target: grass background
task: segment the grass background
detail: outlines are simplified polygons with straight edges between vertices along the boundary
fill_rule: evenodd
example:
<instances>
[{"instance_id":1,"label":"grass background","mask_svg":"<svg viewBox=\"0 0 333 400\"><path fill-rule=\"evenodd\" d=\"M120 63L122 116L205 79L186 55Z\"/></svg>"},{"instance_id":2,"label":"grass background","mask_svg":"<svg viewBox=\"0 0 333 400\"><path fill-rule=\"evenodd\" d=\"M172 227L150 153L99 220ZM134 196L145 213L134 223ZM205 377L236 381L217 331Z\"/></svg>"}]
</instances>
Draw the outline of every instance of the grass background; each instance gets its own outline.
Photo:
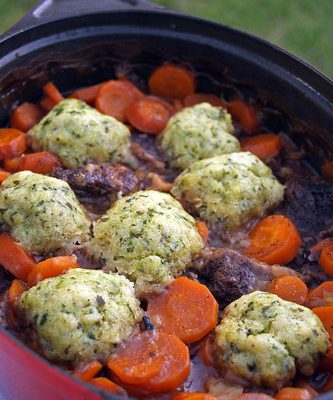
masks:
<instances>
[{"instance_id":1,"label":"grass background","mask_svg":"<svg viewBox=\"0 0 333 400\"><path fill-rule=\"evenodd\" d=\"M249 32L266 39L294 53L312 64L327 75L333 78L333 0L153 0L158 4L190 14L213 20ZM6 30L34 4L35 0L0 0L1 15L0 20L0 34Z\"/></svg>"}]
</instances>

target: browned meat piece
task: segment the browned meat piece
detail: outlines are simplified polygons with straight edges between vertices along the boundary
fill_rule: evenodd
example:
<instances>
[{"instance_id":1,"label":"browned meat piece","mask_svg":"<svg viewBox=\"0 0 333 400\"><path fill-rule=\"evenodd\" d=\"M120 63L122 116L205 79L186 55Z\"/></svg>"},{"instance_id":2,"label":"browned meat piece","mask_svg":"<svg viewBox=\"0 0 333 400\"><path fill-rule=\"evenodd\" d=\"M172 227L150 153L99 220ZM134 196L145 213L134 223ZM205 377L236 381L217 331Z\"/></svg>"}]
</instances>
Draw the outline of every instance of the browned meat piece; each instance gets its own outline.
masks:
<instances>
[{"instance_id":1,"label":"browned meat piece","mask_svg":"<svg viewBox=\"0 0 333 400\"><path fill-rule=\"evenodd\" d=\"M333 219L333 186L318 177L302 177L298 176L291 180L287 181L286 185L285 200L282 212L292 220L299 230L302 237L313 237L317 241L319 232L326 230L332 225Z\"/></svg>"},{"instance_id":2,"label":"browned meat piece","mask_svg":"<svg viewBox=\"0 0 333 400\"><path fill-rule=\"evenodd\" d=\"M207 285L214 296L219 303L221 308L225 308L229 304L241 296L252 292L256 290L265 290L269 282L276 277L287 275L298 275L298 273L288 268L277 265L269 265L249 258L233 250L229 249L220 248L206 251L200 259L196 260L193 266L197 271L199 281Z\"/></svg>"},{"instance_id":3,"label":"browned meat piece","mask_svg":"<svg viewBox=\"0 0 333 400\"><path fill-rule=\"evenodd\" d=\"M131 151L134 156L140 160L152 165L152 167L156 168L157 169L163 169L164 167L164 163L156 158L156 157L141 146L137 143L133 142L131 144Z\"/></svg>"},{"instance_id":4,"label":"browned meat piece","mask_svg":"<svg viewBox=\"0 0 333 400\"><path fill-rule=\"evenodd\" d=\"M123 194L127 194L135 190L138 184L137 178L135 174L131 169L119 164L114 165L104 164L100 165L92 164L88 164L87 166L79 168L71 169L56 168L53 172L54 176L67 182L74 189L86 190L98 194L102 194L114 192L120 192Z\"/></svg>"}]
</instances>

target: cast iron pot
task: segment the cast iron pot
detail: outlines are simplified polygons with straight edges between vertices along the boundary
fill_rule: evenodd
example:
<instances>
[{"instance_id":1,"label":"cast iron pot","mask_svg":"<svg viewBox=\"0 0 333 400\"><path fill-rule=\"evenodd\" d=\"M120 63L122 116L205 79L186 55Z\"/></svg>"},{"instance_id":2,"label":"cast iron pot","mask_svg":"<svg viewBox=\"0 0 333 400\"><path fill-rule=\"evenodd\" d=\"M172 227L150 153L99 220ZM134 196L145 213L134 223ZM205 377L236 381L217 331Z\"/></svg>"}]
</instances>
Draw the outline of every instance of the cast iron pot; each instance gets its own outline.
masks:
<instances>
[{"instance_id":1,"label":"cast iron pot","mask_svg":"<svg viewBox=\"0 0 333 400\"><path fill-rule=\"evenodd\" d=\"M286 129L291 126L290 135L307 152L309 161L315 169L328 160L332 160L333 134L333 82L312 67L282 50L258 38L218 24L168 11L143 0L42 0L15 26L0 38L0 126L6 125L11 108L20 101L36 101L40 98L42 85L52 79L63 92L68 92L78 87L96 83L111 78L119 68L125 68L129 74L136 71L144 80L154 68L166 60L178 60L192 65L199 74L199 90L212 91L216 89L208 76L217 82L226 80L226 71L230 71L230 75L245 92L255 90L266 99L264 104L280 108L285 114L286 126L276 128ZM0 399L13 400L66 400L96 400L117 398L79 382L61 370L51 365L14 338L11 334L0 328ZM333 392L319 397L323 400L333 399Z\"/></svg>"}]
</instances>

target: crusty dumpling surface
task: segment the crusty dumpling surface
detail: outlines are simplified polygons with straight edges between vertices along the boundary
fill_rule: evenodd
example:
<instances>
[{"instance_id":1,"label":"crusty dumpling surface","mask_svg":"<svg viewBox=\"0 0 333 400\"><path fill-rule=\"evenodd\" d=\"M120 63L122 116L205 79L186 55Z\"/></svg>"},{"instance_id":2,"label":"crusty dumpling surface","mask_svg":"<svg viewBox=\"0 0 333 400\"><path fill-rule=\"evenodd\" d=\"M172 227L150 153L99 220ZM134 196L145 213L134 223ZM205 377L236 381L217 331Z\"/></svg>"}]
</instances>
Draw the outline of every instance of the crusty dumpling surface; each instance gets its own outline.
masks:
<instances>
[{"instance_id":1,"label":"crusty dumpling surface","mask_svg":"<svg viewBox=\"0 0 333 400\"><path fill-rule=\"evenodd\" d=\"M133 284L123 276L111 273L107 274L101 271L76 268L54 278L45 279L24 293L19 302L19 308L23 324L38 343L43 354L50 359L60 361L71 361L75 362L107 358L115 345L121 342L131 334L142 313L134 293Z\"/></svg>"},{"instance_id":2,"label":"crusty dumpling surface","mask_svg":"<svg viewBox=\"0 0 333 400\"><path fill-rule=\"evenodd\" d=\"M250 152L240 152L213 157L196 162L181 173L176 179L171 193L179 200L193 213L198 215L212 225L216 224L227 230L233 230L251 218L264 215L266 211L275 207L283 200L284 188L273 175L271 170L258 158Z\"/></svg>"},{"instance_id":3,"label":"crusty dumpling surface","mask_svg":"<svg viewBox=\"0 0 333 400\"><path fill-rule=\"evenodd\" d=\"M86 216L73 191L65 181L51 177L26 171L22 171L12 175L4 181L0 188L0 220L7 225L12 236L28 251L46 253L69 249L76 245L80 245L88 241L89 235L90 222Z\"/></svg>"},{"instance_id":4,"label":"crusty dumpling surface","mask_svg":"<svg viewBox=\"0 0 333 400\"><path fill-rule=\"evenodd\" d=\"M258 386L264 385L277 389L290 383L294 376L297 368L305 375L310 376L317 366L320 356L324 355L330 345L327 334L319 318L309 309L294 303L282 300L276 295L264 292L257 291L241 297L226 308L221 322L216 329L216 337L214 345L214 353L220 366L225 366L235 373L251 381Z\"/></svg>"},{"instance_id":5,"label":"crusty dumpling surface","mask_svg":"<svg viewBox=\"0 0 333 400\"><path fill-rule=\"evenodd\" d=\"M203 103L183 109L171 117L167 125L162 134L161 147L165 152L172 166L179 169L184 169L194 162L206 158L212 157L217 155L235 152L240 150L240 145L238 139L233 135L234 131L231 119L231 115L225 110L221 108L213 106L207 103Z\"/></svg>"},{"instance_id":6,"label":"crusty dumpling surface","mask_svg":"<svg viewBox=\"0 0 333 400\"><path fill-rule=\"evenodd\" d=\"M129 163L133 162L133 158L130 152L130 131L124 124L118 121L113 117L102 114L94 108L89 106L82 101L74 99L65 99L56 106L36 125L27 133L34 150L47 150L57 155L65 166L69 168L79 167L90 162L99 163L111 163L122 162Z\"/></svg>"},{"instance_id":7,"label":"crusty dumpling surface","mask_svg":"<svg viewBox=\"0 0 333 400\"><path fill-rule=\"evenodd\" d=\"M106 268L123 274L136 283L136 288L140 290L148 290L153 285L164 284L170 281L176 273L183 271L194 255L200 251L204 245L202 239L195 226L195 219L184 211L180 203L168 194L149 190L139 192L121 199L114 204L105 215L98 220L94 228L94 237L92 241L92 248L96 258L103 261Z\"/></svg>"}]
</instances>

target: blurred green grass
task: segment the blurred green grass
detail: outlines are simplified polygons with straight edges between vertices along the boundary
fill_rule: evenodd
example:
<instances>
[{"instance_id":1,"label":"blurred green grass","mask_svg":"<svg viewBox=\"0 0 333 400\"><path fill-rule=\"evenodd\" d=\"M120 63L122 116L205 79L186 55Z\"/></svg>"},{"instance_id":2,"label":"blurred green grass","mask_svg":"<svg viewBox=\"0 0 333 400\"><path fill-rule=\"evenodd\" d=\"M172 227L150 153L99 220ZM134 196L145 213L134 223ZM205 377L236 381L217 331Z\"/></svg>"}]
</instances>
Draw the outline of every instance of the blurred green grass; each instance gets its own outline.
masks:
<instances>
[{"instance_id":1,"label":"blurred green grass","mask_svg":"<svg viewBox=\"0 0 333 400\"><path fill-rule=\"evenodd\" d=\"M155 2L170 8L216 21L252 33L286 49L307 61L329 76L333 78L333 0L197 0L154 0ZM34 4L34 0L0 0L1 15L0 20L0 33L6 30Z\"/></svg>"}]
</instances>

